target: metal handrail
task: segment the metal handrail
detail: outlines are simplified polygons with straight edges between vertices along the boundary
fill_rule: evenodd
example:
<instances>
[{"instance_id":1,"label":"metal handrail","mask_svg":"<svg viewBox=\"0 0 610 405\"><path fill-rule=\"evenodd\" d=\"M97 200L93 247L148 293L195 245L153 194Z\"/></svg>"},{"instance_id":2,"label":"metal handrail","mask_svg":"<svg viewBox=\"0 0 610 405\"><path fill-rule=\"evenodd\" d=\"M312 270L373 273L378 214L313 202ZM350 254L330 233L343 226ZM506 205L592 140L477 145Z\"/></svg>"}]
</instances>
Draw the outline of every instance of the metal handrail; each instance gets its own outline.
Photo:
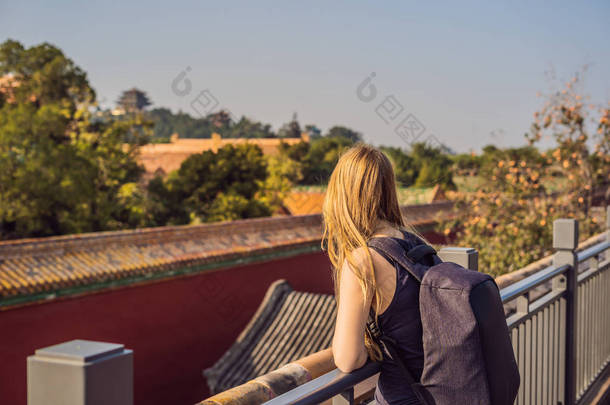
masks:
<instances>
[{"instance_id":1,"label":"metal handrail","mask_svg":"<svg viewBox=\"0 0 610 405\"><path fill-rule=\"evenodd\" d=\"M269 401L265 402L265 405L277 405L289 403L292 404L305 405L316 404L328 399L343 392L350 387L372 376L380 371L380 363L370 362L361 368L348 373L344 373L337 369L331 371L275 398ZM503 303L510 301L559 275L563 274L571 267L567 265L557 267L550 266L514 284L501 290L500 293Z\"/></svg>"},{"instance_id":2,"label":"metal handrail","mask_svg":"<svg viewBox=\"0 0 610 405\"><path fill-rule=\"evenodd\" d=\"M526 293L544 283L568 271L570 267L569 265L565 265L558 267L551 265L499 291L503 303L506 303Z\"/></svg>"},{"instance_id":3,"label":"metal handrail","mask_svg":"<svg viewBox=\"0 0 610 405\"><path fill-rule=\"evenodd\" d=\"M374 375L380 371L380 363L368 362L361 368L348 373L344 373L337 369L323 375L308 382L265 403L265 405L295 404L304 405L317 404L342 393L357 384ZM566 274L570 269L570 265L565 264L557 267L551 265L499 291L503 303L507 303L523 295L558 276ZM555 293L541 297L532 307L530 314L513 314L507 318L507 322L514 324L521 322L533 313L547 306L565 293L565 291L556 291ZM610 241L604 241L577 254L577 258L579 263L597 256L610 248Z\"/></svg>"},{"instance_id":4,"label":"metal handrail","mask_svg":"<svg viewBox=\"0 0 610 405\"><path fill-rule=\"evenodd\" d=\"M380 371L381 364L377 362L369 362L362 367L349 373L344 373L337 369L331 371L269 401L265 402L265 405L283 405L287 404L296 405L311 405L318 404L332 397L340 394L351 387L376 374Z\"/></svg>"},{"instance_id":5,"label":"metal handrail","mask_svg":"<svg viewBox=\"0 0 610 405\"><path fill-rule=\"evenodd\" d=\"M600 272L600 269L603 269L610 265L610 260L604 260L603 262L599 262L597 268L591 268L577 275L577 281L579 285L586 281Z\"/></svg>"},{"instance_id":6,"label":"metal handrail","mask_svg":"<svg viewBox=\"0 0 610 405\"><path fill-rule=\"evenodd\" d=\"M610 241L605 241L586 249L582 251L577 254L578 262L580 263L596 256L602 253L606 250L610 249Z\"/></svg>"}]
</instances>

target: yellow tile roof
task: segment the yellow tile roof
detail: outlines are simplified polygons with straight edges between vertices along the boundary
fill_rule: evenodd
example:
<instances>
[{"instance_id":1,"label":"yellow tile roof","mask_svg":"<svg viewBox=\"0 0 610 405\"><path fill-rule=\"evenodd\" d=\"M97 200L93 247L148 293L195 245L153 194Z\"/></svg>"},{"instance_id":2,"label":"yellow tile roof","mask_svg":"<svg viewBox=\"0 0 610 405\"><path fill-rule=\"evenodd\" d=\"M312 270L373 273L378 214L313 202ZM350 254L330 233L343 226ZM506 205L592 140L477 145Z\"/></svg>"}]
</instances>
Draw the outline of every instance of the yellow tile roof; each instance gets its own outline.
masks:
<instances>
[{"instance_id":1,"label":"yellow tile roof","mask_svg":"<svg viewBox=\"0 0 610 405\"><path fill-rule=\"evenodd\" d=\"M299 215L316 214L321 213L325 194L325 191L293 191L286 196L283 201L283 208L291 215ZM445 193L439 185L428 188L412 188L400 189L398 193L399 203L402 205L423 205L435 202L446 201Z\"/></svg>"},{"instance_id":2,"label":"yellow tile roof","mask_svg":"<svg viewBox=\"0 0 610 405\"><path fill-rule=\"evenodd\" d=\"M137 159L145 168L146 172L151 174L161 170L166 175L172 171L179 169L183 161L187 159L191 155L205 151L211 151L216 152L225 145L230 145L250 144L259 146L264 154L268 155L272 155L277 153L281 144L293 145L303 141L307 142L309 139L305 134L300 138L223 138L218 134L212 134L212 138L180 138L176 133L171 139L170 143L148 144L140 147Z\"/></svg>"},{"instance_id":3,"label":"yellow tile roof","mask_svg":"<svg viewBox=\"0 0 610 405\"><path fill-rule=\"evenodd\" d=\"M322 209L325 193L321 192L291 192L283 201L283 205L290 215L297 215L318 214L322 212Z\"/></svg>"},{"instance_id":4,"label":"yellow tile roof","mask_svg":"<svg viewBox=\"0 0 610 405\"><path fill-rule=\"evenodd\" d=\"M20 302L26 297L30 300L52 298L63 290L67 294L84 287L94 289L169 276L224 265L229 266L236 261L260 260L268 255L285 253L318 250L322 232L322 220L319 214L312 215L272 217L199 225L177 226L17 240L0 242L0 307ZM421 226L432 224L441 217L452 215L452 202L441 202L432 204L403 207L403 213L412 225Z\"/></svg>"},{"instance_id":5,"label":"yellow tile roof","mask_svg":"<svg viewBox=\"0 0 610 405\"><path fill-rule=\"evenodd\" d=\"M301 247L318 243L321 235L321 217L315 216L265 218L200 225L153 228L128 231L105 232L0 242L0 307L4 299L47 292L95 283L104 283L132 277L162 274L183 268L232 260L242 257Z\"/></svg>"}]
</instances>

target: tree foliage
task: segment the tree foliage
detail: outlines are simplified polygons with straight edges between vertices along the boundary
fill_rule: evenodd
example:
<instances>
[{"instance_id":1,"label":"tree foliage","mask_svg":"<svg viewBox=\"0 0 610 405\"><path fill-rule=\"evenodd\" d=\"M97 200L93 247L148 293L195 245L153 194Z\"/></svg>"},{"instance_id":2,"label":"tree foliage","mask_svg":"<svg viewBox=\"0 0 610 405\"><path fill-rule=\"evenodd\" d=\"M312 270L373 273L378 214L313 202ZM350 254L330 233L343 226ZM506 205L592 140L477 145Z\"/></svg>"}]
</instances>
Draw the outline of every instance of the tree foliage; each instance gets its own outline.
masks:
<instances>
[{"instance_id":1,"label":"tree foliage","mask_svg":"<svg viewBox=\"0 0 610 405\"><path fill-rule=\"evenodd\" d=\"M219 111L198 119L162 108L142 112L151 103L145 93L135 88L122 94L121 103L128 113L119 118L96 110L96 97L85 72L57 48L47 43L27 48L12 39L0 45L0 239L227 220L268 215L276 209L295 184L325 185L342 152L363 139L360 133L344 126L332 126L323 137L315 125L304 127L311 140L291 145L281 143L279 155L264 157L260 148L253 145L225 146L216 152L208 151L190 156L167 178L156 177L144 185L141 176L143 169L136 161L139 146L147 142L153 125L155 140L168 140L175 131L185 138L209 138L215 132L226 138L300 138L302 130L296 116L275 133L271 126L245 117L236 120L226 111ZM481 154L454 155L445 148L422 143L407 149L381 147L394 165L397 181L402 186L430 187L439 184L448 189L455 188L453 174L476 176L480 180L474 193L456 192L457 218L446 225L446 231L457 230L460 243L480 250L481 266L494 275L516 269L547 253L551 236L551 224L554 218L569 216L580 219L583 236L601 229L590 214L594 188L610 179L610 105L598 107L586 105L578 91L578 78L569 82L564 89L548 96L546 104L535 115L527 147L501 149L489 144ZM554 139L557 146L541 154L536 146L545 137Z\"/></svg>"},{"instance_id":2,"label":"tree foliage","mask_svg":"<svg viewBox=\"0 0 610 405\"><path fill-rule=\"evenodd\" d=\"M168 108L156 108L149 111L148 115L151 121L154 122L154 132L153 139L160 139L169 142L170 137L177 132L181 138L210 138L212 133L214 132L214 128L211 122L208 118L194 118L190 115L180 111L176 113L172 113Z\"/></svg>"},{"instance_id":3,"label":"tree foliage","mask_svg":"<svg viewBox=\"0 0 610 405\"><path fill-rule=\"evenodd\" d=\"M230 127L224 134L225 137L230 138L273 138L277 135L272 131L271 125L252 120L242 116L242 118Z\"/></svg>"},{"instance_id":4,"label":"tree foliage","mask_svg":"<svg viewBox=\"0 0 610 405\"><path fill-rule=\"evenodd\" d=\"M256 217L270 214L269 206L256 197L261 188L261 184L267 177L267 165L260 148L254 144L226 145L217 152L207 151L189 156L177 171L171 173L165 181L158 177L152 180L148 187L151 203L149 207L151 225L182 224Z\"/></svg>"},{"instance_id":5,"label":"tree foliage","mask_svg":"<svg viewBox=\"0 0 610 405\"><path fill-rule=\"evenodd\" d=\"M400 186L405 187L415 186L425 188L439 185L446 189L455 189L455 185L453 181L453 167L454 163L451 157L443 150L425 143L416 143L411 146L409 151L393 147L381 147L382 151L388 156L393 163L397 182Z\"/></svg>"},{"instance_id":6,"label":"tree foliage","mask_svg":"<svg viewBox=\"0 0 610 405\"><path fill-rule=\"evenodd\" d=\"M278 136L272 129L271 125L256 121L243 116L236 122L232 121L226 112L219 112L200 118L194 118L190 115L184 112L172 113L168 108L157 108L150 111L147 115L154 124L154 133L153 140L157 139L169 142L170 137L176 132L182 138L211 138L213 133L218 133L224 138L274 138Z\"/></svg>"},{"instance_id":7,"label":"tree foliage","mask_svg":"<svg viewBox=\"0 0 610 405\"><path fill-rule=\"evenodd\" d=\"M297 117L296 112L293 116L291 121L281 126L277 133L278 137L285 138L297 138L301 137L302 131L299 123Z\"/></svg>"},{"instance_id":8,"label":"tree foliage","mask_svg":"<svg viewBox=\"0 0 610 405\"><path fill-rule=\"evenodd\" d=\"M340 137L345 138L355 143L363 141L362 134L349 128L342 126L332 126L328 131L326 136L331 137Z\"/></svg>"},{"instance_id":9,"label":"tree foliage","mask_svg":"<svg viewBox=\"0 0 610 405\"><path fill-rule=\"evenodd\" d=\"M412 156L401 149L396 147L382 147L382 150L388 157L392 161L398 186L407 187L414 185L419 173L419 169L416 165L415 160Z\"/></svg>"},{"instance_id":10,"label":"tree foliage","mask_svg":"<svg viewBox=\"0 0 610 405\"><path fill-rule=\"evenodd\" d=\"M489 176L490 172L500 160L525 160L529 162L545 165L546 160L540 153L537 148L531 145L526 146L500 149L494 145L487 145L482 150L481 154L468 153L456 155L451 157L453 164L453 171L455 175L475 176L482 175Z\"/></svg>"},{"instance_id":11,"label":"tree foliage","mask_svg":"<svg viewBox=\"0 0 610 405\"><path fill-rule=\"evenodd\" d=\"M259 181L260 189L259 200L268 206L273 213L282 206L285 199L293 189L294 185L300 182L303 176L303 164L290 158L285 154L266 156L268 175L264 181Z\"/></svg>"},{"instance_id":12,"label":"tree foliage","mask_svg":"<svg viewBox=\"0 0 610 405\"><path fill-rule=\"evenodd\" d=\"M302 142L290 146L285 144L280 148L280 152L301 166L301 175L299 184L313 185L326 184L342 152L355 143L351 139L340 136L325 136L306 142Z\"/></svg>"},{"instance_id":13,"label":"tree foliage","mask_svg":"<svg viewBox=\"0 0 610 405\"><path fill-rule=\"evenodd\" d=\"M455 189L455 185L453 181L453 176L452 167L453 163L448 154L439 148L430 145L426 143L414 143L411 148L411 154L414 164L418 171L418 174L415 182L415 186L420 187L432 187L436 185L440 185L447 189Z\"/></svg>"},{"instance_id":14,"label":"tree foliage","mask_svg":"<svg viewBox=\"0 0 610 405\"><path fill-rule=\"evenodd\" d=\"M297 182L303 185L321 185L327 182L342 152L361 140L361 135L357 132L345 127L333 127L327 135L317 138L311 139L309 143L303 142L290 146L285 145L280 148L281 153L300 165L300 171L302 175ZM422 187L431 187L438 184L447 189L454 189L455 185L453 181L453 162L448 154L439 148L423 143L415 143L409 152L399 148L382 146L380 149L389 157L393 164L398 184L403 187L415 186Z\"/></svg>"},{"instance_id":15,"label":"tree foliage","mask_svg":"<svg viewBox=\"0 0 610 405\"><path fill-rule=\"evenodd\" d=\"M556 146L548 152L540 153L533 147L529 147L501 150L492 147L486 148L480 162L480 185L475 193L458 193L456 201L456 219L443 224L445 233L456 230L460 245L473 247L479 250L480 267L489 274L498 275L518 269L550 253L552 242L552 222L558 218L574 218L579 220L581 237L586 238L602 229L590 212L593 189L610 178L610 158L608 154L610 135L607 107L596 108L582 103L582 97L576 90L577 78L568 83L564 89L548 96L545 105L535 114L531 132L527 136L533 146L546 135L555 140ZM561 192L556 192L549 186L561 181ZM588 127L587 118L594 114L597 115ZM595 134L590 133L591 128L595 128Z\"/></svg>"},{"instance_id":16,"label":"tree foliage","mask_svg":"<svg viewBox=\"0 0 610 405\"><path fill-rule=\"evenodd\" d=\"M135 161L137 142L124 148L123 141L127 138L145 137L146 125L134 126L128 121L110 123L93 121L91 111L95 101L95 93L89 84L85 73L57 48L47 43L27 48L15 41L9 40L0 45L0 73L11 81L9 87L0 92L0 239L39 236L123 228L131 225L124 214L131 209L126 203L125 190L120 197L119 190L127 184L137 182L142 170Z\"/></svg>"}]
</instances>

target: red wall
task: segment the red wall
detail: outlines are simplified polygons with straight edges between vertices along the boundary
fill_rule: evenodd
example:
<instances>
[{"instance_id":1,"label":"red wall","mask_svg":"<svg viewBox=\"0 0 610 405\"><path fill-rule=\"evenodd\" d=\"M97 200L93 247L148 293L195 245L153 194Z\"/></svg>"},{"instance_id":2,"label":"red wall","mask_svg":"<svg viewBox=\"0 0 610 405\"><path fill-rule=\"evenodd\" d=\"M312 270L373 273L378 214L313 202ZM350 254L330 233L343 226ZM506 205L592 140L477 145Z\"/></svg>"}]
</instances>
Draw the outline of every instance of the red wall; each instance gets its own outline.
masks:
<instances>
[{"instance_id":1,"label":"red wall","mask_svg":"<svg viewBox=\"0 0 610 405\"><path fill-rule=\"evenodd\" d=\"M135 404L190 405L208 396L207 385L201 371L210 366L225 352L248 322L260 303L269 285L278 278L286 278L295 290L332 293L330 265L324 253L312 253L272 261L215 271L148 284L135 286L8 310L0 312L0 404L26 405L26 357L34 353L35 349L78 338L82 339L121 343L134 351Z\"/></svg>"}]
</instances>

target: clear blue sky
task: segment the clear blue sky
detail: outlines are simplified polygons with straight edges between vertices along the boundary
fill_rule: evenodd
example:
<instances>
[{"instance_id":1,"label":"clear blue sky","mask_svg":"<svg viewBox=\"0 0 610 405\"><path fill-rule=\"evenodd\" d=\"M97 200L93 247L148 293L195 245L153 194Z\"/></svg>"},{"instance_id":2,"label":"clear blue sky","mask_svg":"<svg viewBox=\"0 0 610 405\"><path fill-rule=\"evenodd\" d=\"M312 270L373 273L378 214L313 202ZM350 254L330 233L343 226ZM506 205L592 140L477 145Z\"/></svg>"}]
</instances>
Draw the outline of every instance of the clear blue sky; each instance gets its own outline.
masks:
<instances>
[{"instance_id":1,"label":"clear blue sky","mask_svg":"<svg viewBox=\"0 0 610 405\"><path fill-rule=\"evenodd\" d=\"M367 141L376 144L405 145L399 136L374 111L385 96L392 95L404 108L403 116L411 112L426 128L427 132L458 151L475 150L490 142L503 146L522 145L534 111L543 103L535 94L553 87L544 72L554 71L560 84L586 64L592 64L586 76L585 90L593 102L610 101L610 3L606 1L504 2L495 1L434 3L395 1L276 2L256 1L155 1L121 2L35 1L0 2L0 41L10 37L31 46L47 40L59 47L87 72L103 104L111 107L121 91L136 85L147 92L155 105L191 111L190 102L205 88L237 116L244 114L277 127L297 113L301 124L314 123L324 130L338 123L363 132ZM356 87L373 71L376 75L373 82L379 93L369 104L356 97ZM188 66L193 92L181 97L171 91L172 80Z\"/></svg>"}]
</instances>

